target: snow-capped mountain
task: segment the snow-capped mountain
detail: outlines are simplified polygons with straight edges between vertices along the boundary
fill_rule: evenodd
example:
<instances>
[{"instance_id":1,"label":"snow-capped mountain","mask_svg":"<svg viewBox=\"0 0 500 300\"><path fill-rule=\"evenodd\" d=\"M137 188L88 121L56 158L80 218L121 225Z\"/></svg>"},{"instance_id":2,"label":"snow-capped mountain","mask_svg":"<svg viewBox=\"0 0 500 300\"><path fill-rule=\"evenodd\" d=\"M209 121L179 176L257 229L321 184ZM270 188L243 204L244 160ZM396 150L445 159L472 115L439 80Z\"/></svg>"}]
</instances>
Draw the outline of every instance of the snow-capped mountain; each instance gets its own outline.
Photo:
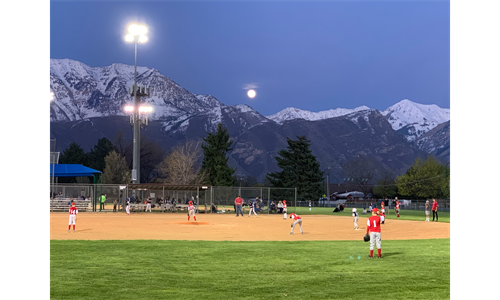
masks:
<instances>
[{"instance_id":1,"label":"snow-capped mountain","mask_svg":"<svg viewBox=\"0 0 500 300\"><path fill-rule=\"evenodd\" d=\"M80 62L68 59L51 59L50 68L50 87L56 101L51 101L51 121L74 121L93 117L116 116L126 115L123 109L125 105L133 102L132 98L128 93L129 87L133 85L134 79L134 67L122 64L114 64L104 67L90 67ZM153 120L165 120L203 112L224 105L213 96L194 94L186 90L169 78L164 76L156 69L137 66L137 79L138 85L150 87L152 91L151 95L142 100L153 106L155 111L149 117Z\"/></svg>"},{"instance_id":2,"label":"snow-capped mountain","mask_svg":"<svg viewBox=\"0 0 500 300\"><path fill-rule=\"evenodd\" d=\"M406 137L408 141L413 141L422 135L440 124L450 120L450 109L441 108L436 105L429 105L419 104L405 99L385 109L382 113L388 120L394 130L398 131ZM326 119L343 116L347 115L351 113L371 109L366 106L362 106L352 109L340 108L317 112L312 112L291 107L289 107L275 114L266 117L274 121L279 124L282 124L286 121L298 119L313 121Z\"/></svg>"},{"instance_id":3,"label":"snow-capped mountain","mask_svg":"<svg viewBox=\"0 0 500 300\"><path fill-rule=\"evenodd\" d=\"M317 112L312 112L291 107L286 108L273 115L267 116L267 118L274 121L279 124L281 124L287 120L302 119L312 121L327 119L346 115L355 112L365 110L369 110L370 108L366 106L362 106L352 109L340 108Z\"/></svg>"},{"instance_id":4,"label":"snow-capped mountain","mask_svg":"<svg viewBox=\"0 0 500 300\"><path fill-rule=\"evenodd\" d=\"M153 68L138 67L138 84L151 88L151 95L142 100L154 107L148 128L143 135L158 143L166 150L188 139L199 140L206 136L206 132L213 132L219 122L225 126L234 142L234 148L230 155L230 162L240 175L251 175L261 179L269 172L276 171L276 156L279 150L286 147L286 139L301 135L308 136L320 163L331 166L332 171L331 178L342 178L342 165L358 155L370 156L380 163L380 170L389 169L398 174L406 170L416 158L426 151L449 161L449 126L436 126L450 120L450 110L433 105L423 105L407 100L400 101L383 112L363 106L352 109L341 108L318 112L311 112L294 108L287 108L271 116L265 117L247 105L226 106L213 96L193 93L185 89ZM50 105L51 138L56 138L61 152L73 141L89 150L99 138L106 137L111 140L122 132L129 142L132 138L129 120L122 107L133 102L128 91L134 80L134 67L122 64L114 64L104 67L91 67L80 62L68 59L51 59L50 76L50 87L55 99Z\"/></svg>"},{"instance_id":5,"label":"snow-capped mountain","mask_svg":"<svg viewBox=\"0 0 500 300\"><path fill-rule=\"evenodd\" d=\"M410 141L414 140L438 125L450 120L450 109L441 108L436 105L425 105L416 103L409 100L405 99L388 108L384 111L382 113L388 120L391 124L394 130L399 131Z\"/></svg>"}]
</instances>

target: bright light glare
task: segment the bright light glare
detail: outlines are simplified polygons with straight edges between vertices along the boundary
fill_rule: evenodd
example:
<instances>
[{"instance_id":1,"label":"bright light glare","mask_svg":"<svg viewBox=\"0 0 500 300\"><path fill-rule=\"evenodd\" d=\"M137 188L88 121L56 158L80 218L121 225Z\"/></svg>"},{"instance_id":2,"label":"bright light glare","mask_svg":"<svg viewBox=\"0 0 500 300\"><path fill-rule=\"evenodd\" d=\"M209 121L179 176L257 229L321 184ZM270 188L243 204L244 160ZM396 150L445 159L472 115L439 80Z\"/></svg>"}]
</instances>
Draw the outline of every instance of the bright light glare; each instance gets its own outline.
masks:
<instances>
[{"instance_id":1,"label":"bright light glare","mask_svg":"<svg viewBox=\"0 0 500 300\"><path fill-rule=\"evenodd\" d=\"M128 32L133 35L136 36L144 35L146 34L148 30L146 26L142 25L135 24L131 24L128 28Z\"/></svg>"},{"instance_id":2,"label":"bright light glare","mask_svg":"<svg viewBox=\"0 0 500 300\"><path fill-rule=\"evenodd\" d=\"M124 107L124 110L127 112L133 112L134 110L134 106L128 105Z\"/></svg>"},{"instance_id":3,"label":"bright light glare","mask_svg":"<svg viewBox=\"0 0 500 300\"><path fill-rule=\"evenodd\" d=\"M148 37L144 35L141 35L138 40L139 43L146 43L148 41Z\"/></svg>"},{"instance_id":4,"label":"bright light glare","mask_svg":"<svg viewBox=\"0 0 500 300\"><path fill-rule=\"evenodd\" d=\"M54 93L52 92L50 92L50 101L53 101L54 99Z\"/></svg>"},{"instance_id":5,"label":"bright light glare","mask_svg":"<svg viewBox=\"0 0 500 300\"><path fill-rule=\"evenodd\" d=\"M129 42L133 42L134 40L134 36L131 34L127 34L125 38L126 41Z\"/></svg>"},{"instance_id":6,"label":"bright light glare","mask_svg":"<svg viewBox=\"0 0 500 300\"><path fill-rule=\"evenodd\" d=\"M142 113L147 113L152 112L152 107L150 106L140 106L139 108L139 112Z\"/></svg>"}]
</instances>

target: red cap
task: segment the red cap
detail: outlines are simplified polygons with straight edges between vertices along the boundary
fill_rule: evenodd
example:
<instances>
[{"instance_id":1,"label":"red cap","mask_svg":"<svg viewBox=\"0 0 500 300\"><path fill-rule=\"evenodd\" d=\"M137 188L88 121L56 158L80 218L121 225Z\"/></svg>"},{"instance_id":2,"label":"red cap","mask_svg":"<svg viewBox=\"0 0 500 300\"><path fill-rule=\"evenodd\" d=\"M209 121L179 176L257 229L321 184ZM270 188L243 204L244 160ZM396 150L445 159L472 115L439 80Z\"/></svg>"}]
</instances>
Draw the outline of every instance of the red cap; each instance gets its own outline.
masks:
<instances>
[{"instance_id":1,"label":"red cap","mask_svg":"<svg viewBox=\"0 0 500 300\"><path fill-rule=\"evenodd\" d=\"M189 204L192 204L192 201L189 201Z\"/></svg>"},{"instance_id":2,"label":"red cap","mask_svg":"<svg viewBox=\"0 0 500 300\"><path fill-rule=\"evenodd\" d=\"M379 209L375 208L371 211L374 212L378 212L378 210Z\"/></svg>"},{"instance_id":3,"label":"red cap","mask_svg":"<svg viewBox=\"0 0 500 300\"><path fill-rule=\"evenodd\" d=\"M283 202L286 202L286 200L283 200Z\"/></svg>"},{"instance_id":4,"label":"red cap","mask_svg":"<svg viewBox=\"0 0 500 300\"><path fill-rule=\"evenodd\" d=\"M73 203L72 201L71 205L75 205L74 201Z\"/></svg>"}]
</instances>

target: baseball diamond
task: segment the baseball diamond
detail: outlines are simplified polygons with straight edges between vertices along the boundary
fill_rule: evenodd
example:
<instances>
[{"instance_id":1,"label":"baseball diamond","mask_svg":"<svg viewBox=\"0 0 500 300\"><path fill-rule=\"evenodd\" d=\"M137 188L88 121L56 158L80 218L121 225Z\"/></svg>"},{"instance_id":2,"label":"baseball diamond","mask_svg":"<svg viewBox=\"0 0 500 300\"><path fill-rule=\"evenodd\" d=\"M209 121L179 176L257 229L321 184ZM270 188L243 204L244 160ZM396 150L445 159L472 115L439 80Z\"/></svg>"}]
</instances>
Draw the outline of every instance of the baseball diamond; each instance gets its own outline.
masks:
<instances>
[{"instance_id":1,"label":"baseball diamond","mask_svg":"<svg viewBox=\"0 0 500 300\"><path fill-rule=\"evenodd\" d=\"M78 218L78 227L75 233L67 234L67 225L68 213L52 212L50 216L50 238L60 240L68 239L81 240L135 240L152 239L163 240L258 241L330 240L361 240L366 230L366 217L360 216L359 225L359 231L352 230L352 217L344 216L308 215L303 217L305 226L303 235L289 235L290 229L290 222L284 222L281 215L261 215L257 218L235 218L233 214L210 214L198 216L198 221L203 222L203 226L191 226L184 224L186 220L186 214L132 214L105 212L98 213L88 212L81 214ZM382 234L384 240L398 240L444 238L450 238L450 223L444 223L400 220L384 223Z\"/></svg>"}]
</instances>

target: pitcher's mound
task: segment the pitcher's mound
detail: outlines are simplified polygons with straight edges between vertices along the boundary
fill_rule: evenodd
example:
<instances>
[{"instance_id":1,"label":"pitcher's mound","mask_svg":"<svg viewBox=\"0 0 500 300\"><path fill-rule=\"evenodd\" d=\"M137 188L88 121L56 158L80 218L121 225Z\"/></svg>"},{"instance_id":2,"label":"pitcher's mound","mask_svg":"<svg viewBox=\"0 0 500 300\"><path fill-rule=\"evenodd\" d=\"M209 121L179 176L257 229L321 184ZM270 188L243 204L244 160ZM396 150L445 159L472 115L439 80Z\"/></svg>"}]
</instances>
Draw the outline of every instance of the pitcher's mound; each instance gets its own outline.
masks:
<instances>
[{"instance_id":1,"label":"pitcher's mound","mask_svg":"<svg viewBox=\"0 0 500 300\"><path fill-rule=\"evenodd\" d=\"M188 225L209 225L209 223L207 222L201 222L194 221L190 222L178 222L175 224Z\"/></svg>"}]
</instances>

